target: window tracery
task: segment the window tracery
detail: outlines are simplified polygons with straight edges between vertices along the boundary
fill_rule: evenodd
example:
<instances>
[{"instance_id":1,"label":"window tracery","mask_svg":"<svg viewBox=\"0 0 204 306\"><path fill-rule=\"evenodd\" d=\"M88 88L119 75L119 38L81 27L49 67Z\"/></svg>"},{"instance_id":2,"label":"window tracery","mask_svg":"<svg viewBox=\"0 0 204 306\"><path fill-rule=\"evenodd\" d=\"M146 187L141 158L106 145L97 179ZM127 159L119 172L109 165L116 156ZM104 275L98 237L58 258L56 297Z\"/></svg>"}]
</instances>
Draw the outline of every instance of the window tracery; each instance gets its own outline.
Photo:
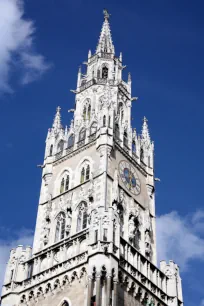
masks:
<instances>
[{"instance_id":1,"label":"window tracery","mask_svg":"<svg viewBox=\"0 0 204 306\"><path fill-rule=\"evenodd\" d=\"M78 212L77 223L77 232L78 232L86 228L88 224L88 220L87 207L87 203L83 201L79 206Z\"/></svg>"},{"instance_id":2,"label":"window tracery","mask_svg":"<svg viewBox=\"0 0 204 306\"><path fill-rule=\"evenodd\" d=\"M90 121L91 117L91 103L90 99L86 99L84 103L82 115L84 121L86 120Z\"/></svg>"},{"instance_id":3,"label":"window tracery","mask_svg":"<svg viewBox=\"0 0 204 306\"><path fill-rule=\"evenodd\" d=\"M63 175L62 179L61 177L60 190L60 194L64 192L69 190L70 184L70 176L68 172L66 171Z\"/></svg>"},{"instance_id":4,"label":"window tracery","mask_svg":"<svg viewBox=\"0 0 204 306\"><path fill-rule=\"evenodd\" d=\"M57 220L56 224L55 237L55 242L57 242L61 240L65 237L65 222L66 224L65 217L65 213L61 212L60 212L57 217L56 220Z\"/></svg>"},{"instance_id":5,"label":"window tracery","mask_svg":"<svg viewBox=\"0 0 204 306\"><path fill-rule=\"evenodd\" d=\"M108 68L109 67L105 66L103 67L102 68L102 79L107 79L108 77Z\"/></svg>"},{"instance_id":6,"label":"window tracery","mask_svg":"<svg viewBox=\"0 0 204 306\"><path fill-rule=\"evenodd\" d=\"M74 134L71 134L68 139L68 148L70 148L74 146Z\"/></svg>"},{"instance_id":7,"label":"window tracery","mask_svg":"<svg viewBox=\"0 0 204 306\"><path fill-rule=\"evenodd\" d=\"M61 152L63 150L64 146L64 141L62 140L60 140L57 147L57 152Z\"/></svg>"},{"instance_id":8,"label":"window tracery","mask_svg":"<svg viewBox=\"0 0 204 306\"><path fill-rule=\"evenodd\" d=\"M84 165L81 170L81 174L80 181L81 184L88 180L89 180L90 176L90 165L88 164L89 165Z\"/></svg>"},{"instance_id":9,"label":"window tracery","mask_svg":"<svg viewBox=\"0 0 204 306\"><path fill-rule=\"evenodd\" d=\"M92 135L96 133L97 129L97 123L95 122L93 122L90 128L90 135Z\"/></svg>"},{"instance_id":10,"label":"window tracery","mask_svg":"<svg viewBox=\"0 0 204 306\"><path fill-rule=\"evenodd\" d=\"M79 141L85 140L86 134L86 129L84 128L82 128L79 134Z\"/></svg>"}]
</instances>

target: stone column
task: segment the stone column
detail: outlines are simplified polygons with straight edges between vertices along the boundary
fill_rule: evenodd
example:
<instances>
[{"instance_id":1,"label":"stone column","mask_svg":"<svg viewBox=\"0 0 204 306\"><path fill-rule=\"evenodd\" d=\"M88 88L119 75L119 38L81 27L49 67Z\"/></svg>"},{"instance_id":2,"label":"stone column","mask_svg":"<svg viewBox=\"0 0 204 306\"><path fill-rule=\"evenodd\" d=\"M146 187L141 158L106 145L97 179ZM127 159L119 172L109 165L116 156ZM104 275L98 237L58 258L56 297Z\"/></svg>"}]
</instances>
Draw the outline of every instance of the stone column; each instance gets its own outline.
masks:
<instances>
[{"instance_id":1,"label":"stone column","mask_svg":"<svg viewBox=\"0 0 204 306\"><path fill-rule=\"evenodd\" d=\"M106 300L106 305L109 306L110 306L111 289L112 281L112 277L113 276L109 275L107 277L107 285Z\"/></svg>"},{"instance_id":2,"label":"stone column","mask_svg":"<svg viewBox=\"0 0 204 306\"><path fill-rule=\"evenodd\" d=\"M99 273L97 273L96 278L96 306L101 306L101 274Z\"/></svg>"},{"instance_id":3,"label":"stone column","mask_svg":"<svg viewBox=\"0 0 204 306\"><path fill-rule=\"evenodd\" d=\"M91 306L91 302L92 292L92 276L88 276L88 286L87 291L88 289L87 300L87 306Z\"/></svg>"},{"instance_id":4,"label":"stone column","mask_svg":"<svg viewBox=\"0 0 204 306\"><path fill-rule=\"evenodd\" d=\"M114 280L113 285L113 292L114 290L113 297L113 304L111 305L115 306L118 306L117 301L117 297L118 285L118 281L116 280Z\"/></svg>"}]
</instances>

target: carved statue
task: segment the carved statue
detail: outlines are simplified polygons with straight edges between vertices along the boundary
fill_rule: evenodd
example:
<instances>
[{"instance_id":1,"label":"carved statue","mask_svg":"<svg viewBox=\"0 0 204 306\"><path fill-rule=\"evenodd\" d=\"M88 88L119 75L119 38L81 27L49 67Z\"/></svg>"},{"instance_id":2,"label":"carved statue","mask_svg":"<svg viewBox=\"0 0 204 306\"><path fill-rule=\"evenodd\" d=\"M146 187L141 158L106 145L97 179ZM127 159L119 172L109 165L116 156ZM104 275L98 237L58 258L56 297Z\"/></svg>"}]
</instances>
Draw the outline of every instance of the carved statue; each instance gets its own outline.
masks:
<instances>
[{"instance_id":1,"label":"carved statue","mask_svg":"<svg viewBox=\"0 0 204 306\"><path fill-rule=\"evenodd\" d=\"M136 226L135 223L135 216L133 215L131 215L129 220L128 225L129 239L132 241L135 235Z\"/></svg>"}]
</instances>

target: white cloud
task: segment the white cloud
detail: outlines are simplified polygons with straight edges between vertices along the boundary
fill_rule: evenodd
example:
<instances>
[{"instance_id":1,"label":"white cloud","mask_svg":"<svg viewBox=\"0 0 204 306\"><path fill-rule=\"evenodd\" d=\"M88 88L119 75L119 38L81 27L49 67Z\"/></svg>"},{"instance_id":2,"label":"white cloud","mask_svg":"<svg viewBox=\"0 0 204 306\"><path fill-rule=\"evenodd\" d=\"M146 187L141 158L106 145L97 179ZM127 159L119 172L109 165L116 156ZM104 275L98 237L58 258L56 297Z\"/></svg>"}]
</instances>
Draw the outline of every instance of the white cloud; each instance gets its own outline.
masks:
<instances>
[{"instance_id":1,"label":"white cloud","mask_svg":"<svg viewBox=\"0 0 204 306\"><path fill-rule=\"evenodd\" d=\"M204 299L203 299L200 304L200 306L204 306Z\"/></svg>"},{"instance_id":2,"label":"white cloud","mask_svg":"<svg viewBox=\"0 0 204 306\"><path fill-rule=\"evenodd\" d=\"M33 21L24 19L24 5L23 0L0 0L0 92L13 92L9 82L11 74L15 69L20 75L20 83L27 84L34 81L47 71L51 67L46 62L44 57L34 51L34 39L35 29Z\"/></svg>"},{"instance_id":3,"label":"white cloud","mask_svg":"<svg viewBox=\"0 0 204 306\"><path fill-rule=\"evenodd\" d=\"M204 212L200 211L191 216L182 217L175 211L168 214L157 217L157 242L158 260L166 260L173 259L180 266L181 270L186 270L190 261L195 259L204 260L204 239L202 239L200 231L198 230L197 221L199 220L200 224L200 228L204 228L202 220L204 216Z\"/></svg>"},{"instance_id":4,"label":"white cloud","mask_svg":"<svg viewBox=\"0 0 204 306\"><path fill-rule=\"evenodd\" d=\"M3 283L6 265L7 261L8 262L10 250L13 248L16 248L18 245L29 246L27 245L31 246L32 245L33 237L33 231L26 229L22 229L16 233L16 238L12 240L9 241L5 240L0 240L0 291L1 293L1 288ZM5 229L1 230L1 232L5 232Z\"/></svg>"}]
</instances>

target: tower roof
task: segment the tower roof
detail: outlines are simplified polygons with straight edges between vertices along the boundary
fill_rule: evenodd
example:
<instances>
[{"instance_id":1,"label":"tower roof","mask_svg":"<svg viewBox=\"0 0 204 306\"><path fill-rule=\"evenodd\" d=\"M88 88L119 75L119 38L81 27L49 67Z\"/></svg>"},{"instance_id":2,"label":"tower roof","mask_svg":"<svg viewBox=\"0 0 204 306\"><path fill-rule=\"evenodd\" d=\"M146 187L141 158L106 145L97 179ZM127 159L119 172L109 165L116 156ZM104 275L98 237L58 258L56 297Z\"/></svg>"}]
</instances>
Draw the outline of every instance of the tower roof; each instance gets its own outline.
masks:
<instances>
[{"instance_id":1,"label":"tower roof","mask_svg":"<svg viewBox=\"0 0 204 306\"><path fill-rule=\"evenodd\" d=\"M103 12L104 14L104 21L102 27L102 29L100 35L98 44L96 49L96 53L101 52L113 53L115 52L114 47L112 40L110 27L109 22L110 15L106 9L105 8Z\"/></svg>"},{"instance_id":2,"label":"tower roof","mask_svg":"<svg viewBox=\"0 0 204 306\"><path fill-rule=\"evenodd\" d=\"M56 114L54 119L53 126L52 126L55 131L56 129L56 131L61 129L62 128L61 119L61 115L60 113L61 109L59 105L56 110Z\"/></svg>"},{"instance_id":3,"label":"tower roof","mask_svg":"<svg viewBox=\"0 0 204 306\"><path fill-rule=\"evenodd\" d=\"M142 133L142 138L146 143L150 143L151 142L149 132L147 121L148 123L148 121L146 117L145 116L143 120Z\"/></svg>"}]
</instances>

